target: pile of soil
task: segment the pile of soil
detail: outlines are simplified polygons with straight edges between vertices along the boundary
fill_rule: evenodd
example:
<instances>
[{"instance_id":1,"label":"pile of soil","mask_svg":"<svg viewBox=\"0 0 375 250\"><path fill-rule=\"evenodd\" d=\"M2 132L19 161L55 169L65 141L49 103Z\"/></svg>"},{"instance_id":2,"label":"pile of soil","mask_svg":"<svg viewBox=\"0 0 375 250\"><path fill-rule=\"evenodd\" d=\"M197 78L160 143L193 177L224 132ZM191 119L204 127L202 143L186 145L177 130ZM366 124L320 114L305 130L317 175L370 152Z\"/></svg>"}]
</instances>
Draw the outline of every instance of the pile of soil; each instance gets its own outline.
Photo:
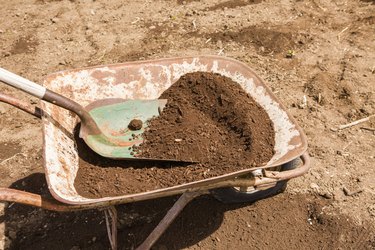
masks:
<instances>
[{"instance_id":1,"label":"pile of soil","mask_svg":"<svg viewBox=\"0 0 375 250\"><path fill-rule=\"evenodd\" d=\"M145 141L136 150L140 156L148 158L175 159L194 162L197 164L170 163L123 161L114 161L100 157L87 148L82 142L78 140L78 147L80 158L80 165L75 182L76 189L82 196L93 197L115 196L157 189L213 177L248 168L252 166L263 164L270 160L274 152L274 132L273 125L264 109L260 106L236 83L229 78L216 74L205 72L195 72L183 76L159 97L169 101L160 116L150 120L148 129L144 134Z\"/></svg>"}]
</instances>

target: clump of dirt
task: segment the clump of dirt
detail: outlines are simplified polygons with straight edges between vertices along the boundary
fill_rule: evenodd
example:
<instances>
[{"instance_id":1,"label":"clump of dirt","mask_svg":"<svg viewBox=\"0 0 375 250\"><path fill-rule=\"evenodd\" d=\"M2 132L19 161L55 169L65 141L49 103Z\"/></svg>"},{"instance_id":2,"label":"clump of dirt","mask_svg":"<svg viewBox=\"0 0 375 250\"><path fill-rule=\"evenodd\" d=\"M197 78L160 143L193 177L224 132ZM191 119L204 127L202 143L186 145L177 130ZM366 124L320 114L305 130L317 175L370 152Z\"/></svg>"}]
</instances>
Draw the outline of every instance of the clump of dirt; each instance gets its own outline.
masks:
<instances>
[{"instance_id":1,"label":"clump of dirt","mask_svg":"<svg viewBox=\"0 0 375 250\"><path fill-rule=\"evenodd\" d=\"M152 190L218 176L265 163L272 157L274 145L274 132L273 125L264 109L260 106L236 83L229 78L213 73L196 72L182 76L179 80L163 93L160 98L169 100L160 116L149 121L149 126L144 135L145 140L136 150L139 156L148 158L175 159L193 162L197 164L168 163L124 161L115 161L100 157L92 152L79 139L77 144L80 157L80 167L75 182L75 187L80 194L87 197L96 197L113 196Z\"/></svg>"},{"instance_id":2,"label":"clump of dirt","mask_svg":"<svg viewBox=\"0 0 375 250\"><path fill-rule=\"evenodd\" d=\"M138 119L134 119L132 120L131 120L128 126L129 129L132 130L140 130L142 128L143 124L144 123L140 120Z\"/></svg>"}]
</instances>

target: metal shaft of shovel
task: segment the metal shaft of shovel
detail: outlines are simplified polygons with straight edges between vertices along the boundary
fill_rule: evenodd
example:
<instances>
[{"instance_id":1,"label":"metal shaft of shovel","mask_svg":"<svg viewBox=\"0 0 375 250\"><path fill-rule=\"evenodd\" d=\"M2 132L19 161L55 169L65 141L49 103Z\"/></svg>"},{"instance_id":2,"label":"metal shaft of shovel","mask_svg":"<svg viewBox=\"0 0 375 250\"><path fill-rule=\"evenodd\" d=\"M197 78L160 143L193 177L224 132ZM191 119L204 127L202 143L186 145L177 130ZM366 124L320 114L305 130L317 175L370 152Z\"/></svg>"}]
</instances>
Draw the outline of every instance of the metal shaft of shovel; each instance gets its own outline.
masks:
<instances>
[{"instance_id":1,"label":"metal shaft of shovel","mask_svg":"<svg viewBox=\"0 0 375 250\"><path fill-rule=\"evenodd\" d=\"M41 99L71 111L78 115L81 121L84 126L82 127L84 134L91 134L93 135L102 133L98 127L95 122L85 109L79 104L59 94L47 89L44 87L20 76L6 70L0 67L0 81L5 82L5 83Z\"/></svg>"}]
</instances>

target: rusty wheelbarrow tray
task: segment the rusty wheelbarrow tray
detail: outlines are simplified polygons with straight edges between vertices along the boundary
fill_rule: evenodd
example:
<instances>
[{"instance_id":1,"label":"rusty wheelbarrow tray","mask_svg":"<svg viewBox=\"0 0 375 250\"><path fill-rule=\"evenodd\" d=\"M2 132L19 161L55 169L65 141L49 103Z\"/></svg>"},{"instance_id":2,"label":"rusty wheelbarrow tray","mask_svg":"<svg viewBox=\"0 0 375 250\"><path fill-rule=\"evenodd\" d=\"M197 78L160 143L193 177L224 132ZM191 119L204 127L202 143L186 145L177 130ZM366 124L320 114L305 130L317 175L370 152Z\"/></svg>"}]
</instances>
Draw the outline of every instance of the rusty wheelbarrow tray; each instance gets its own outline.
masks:
<instances>
[{"instance_id":1,"label":"rusty wheelbarrow tray","mask_svg":"<svg viewBox=\"0 0 375 250\"><path fill-rule=\"evenodd\" d=\"M79 121L75 115L66 110L45 102L41 102L41 110L35 110L20 101L0 94L0 100L9 103L35 115L42 114L44 143L44 164L48 186L51 193L56 200L49 200L38 195L7 188L0 188L0 201L17 202L56 211L68 211L107 207L119 204L151 199L179 194L183 194L163 220L140 248L146 249L151 246L187 203L195 197L221 187L252 187L256 188L300 176L308 171L310 164L307 152L307 142L305 134L295 121L260 78L246 65L233 59L215 56L199 56L131 62L119 64L63 71L49 75L43 83L46 87L78 102L84 106L98 99L111 98L140 99L155 99L183 75L190 72L201 71L217 73L228 77L237 83L257 101L267 112L274 125L275 133L275 153L270 161L266 165L234 172L216 177L175 186L151 191L125 195L92 199L80 196L74 186L74 180L79 167L78 154L73 136L75 127ZM303 165L295 169L281 172L271 170L301 157ZM110 209L105 213L115 218L114 209ZM251 175L255 170L262 173L260 176ZM236 178L249 174L249 178Z\"/></svg>"}]
</instances>

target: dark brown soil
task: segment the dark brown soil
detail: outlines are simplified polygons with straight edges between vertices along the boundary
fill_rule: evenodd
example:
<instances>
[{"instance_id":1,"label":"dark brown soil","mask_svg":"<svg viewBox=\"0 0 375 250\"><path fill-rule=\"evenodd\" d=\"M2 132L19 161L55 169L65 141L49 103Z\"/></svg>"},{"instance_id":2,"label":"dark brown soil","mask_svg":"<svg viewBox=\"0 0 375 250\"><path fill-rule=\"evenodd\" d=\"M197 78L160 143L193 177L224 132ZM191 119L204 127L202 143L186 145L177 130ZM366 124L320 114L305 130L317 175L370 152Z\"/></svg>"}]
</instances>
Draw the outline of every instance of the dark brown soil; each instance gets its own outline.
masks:
<instances>
[{"instance_id":1,"label":"dark brown soil","mask_svg":"<svg viewBox=\"0 0 375 250\"><path fill-rule=\"evenodd\" d=\"M86 146L80 143L78 148L81 157L80 166L75 182L76 189L82 195L88 197L97 197L121 195L163 188L225 174L265 163L272 157L274 145L274 133L273 126L266 112L235 82L228 78L217 74L197 72L183 76L160 96L164 99L168 99L167 105L160 116L150 121L148 130L144 133L145 141L137 150L142 157L150 158L173 159L195 162L198 164L165 163L124 161L120 162L102 158L89 151Z\"/></svg>"}]
</instances>

